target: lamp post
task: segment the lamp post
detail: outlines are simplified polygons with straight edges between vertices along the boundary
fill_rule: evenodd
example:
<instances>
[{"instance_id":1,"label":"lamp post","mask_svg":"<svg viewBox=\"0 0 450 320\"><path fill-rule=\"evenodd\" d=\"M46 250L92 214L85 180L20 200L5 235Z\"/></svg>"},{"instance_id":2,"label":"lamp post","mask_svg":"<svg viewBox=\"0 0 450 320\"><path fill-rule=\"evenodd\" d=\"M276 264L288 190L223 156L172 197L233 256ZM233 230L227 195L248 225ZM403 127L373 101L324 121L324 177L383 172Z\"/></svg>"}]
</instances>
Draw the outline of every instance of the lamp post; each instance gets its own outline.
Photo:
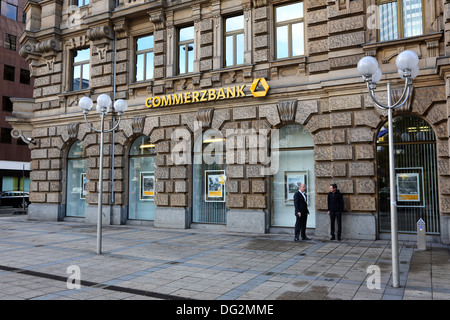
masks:
<instances>
[{"instance_id":1,"label":"lamp post","mask_svg":"<svg viewBox=\"0 0 450 320\"><path fill-rule=\"evenodd\" d=\"M395 102L392 101L391 94L391 87L389 82L387 85L387 96L388 98L387 105L380 103L375 97L376 84L381 80L382 73L378 67L378 63L375 58L368 56L361 59L358 63L357 68L363 79L367 84L370 96L378 108L388 109L389 168L390 190L390 198L391 202L390 207L391 235L392 259L392 276L393 278L392 285L395 289L399 287L399 261L398 252L397 211L395 181L394 147L393 126L393 120L392 118L393 110L404 105L412 93L413 87L412 80L417 76L419 71L418 64L419 59L416 53L409 50L405 50L399 54L396 60L396 65L398 69L398 74L405 82L401 97Z\"/></svg>"},{"instance_id":2,"label":"lamp post","mask_svg":"<svg viewBox=\"0 0 450 320\"><path fill-rule=\"evenodd\" d=\"M92 108L93 104L92 100L88 97L82 97L79 101L79 107L81 108L84 115L85 121L89 128L96 132L100 133L100 149L99 170L98 205L97 230L97 254L102 254L102 204L103 182L103 156L104 134L113 131L119 126L122 114L127 110L127 102L121 99L115 101L114 106L115 111L119 114L119 119L116 125L111 129L105 131L104 122L105 115L109 112L112 102L110 96L106 94L100 94L97 99L97 104L96 111L100 114L101 124L100 130L94 129L88 121L87 119L87 115Z\"/></svg>"}]
</instances>

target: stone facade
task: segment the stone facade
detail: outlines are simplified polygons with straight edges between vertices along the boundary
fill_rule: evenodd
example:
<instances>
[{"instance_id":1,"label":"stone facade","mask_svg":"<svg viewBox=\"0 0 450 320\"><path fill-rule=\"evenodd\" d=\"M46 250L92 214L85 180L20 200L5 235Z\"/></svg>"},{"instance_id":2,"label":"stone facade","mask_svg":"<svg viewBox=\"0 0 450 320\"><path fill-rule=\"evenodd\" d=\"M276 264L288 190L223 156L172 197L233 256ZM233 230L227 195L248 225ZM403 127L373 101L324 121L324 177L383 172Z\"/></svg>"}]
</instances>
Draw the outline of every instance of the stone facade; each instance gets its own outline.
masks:
<instances>
[{"instance_id":1,"label":"stone facade","mask_svg":"<svg viewBox=\"0 0 450 320\"><path fill-rule=\"evenodd\" d=\"M378 132L387 119L387 113L375 107L356 69L357 60L368 54L377 58L384 75L377 91L378 100L387 101L384 83L390 81L395 89L402 86L394 62L398 53L406 49L414 50L420 57L420 76L414 80L414 95L410 102L394 114L414 114L427 121L436 133L441 239L442 243L450 243L450 192L448 186L450 167L448 120L450 107L448 103L450 63L447 57L450 20L447 0L425 2L424 35L386 42L377 42L377 32L368 27L369 6L375 4L375 0L304 0L305 42L305 56L278 60L274 59L273 5L289 1L249 0L207 1L120 1L117 8L113 2L98 1L76 10L77 24L73 25L68 1L51 0L43 2L29 2L27 6L27 30L21 38L21 54L28 60L35 82L33 108L34 116L29 118L28 124L36 145L30 145L32 161L30 218L64 219L67 151L75 140L82 140L88 160L87 202L92 210L97 205L99 136L88 128L78 107L78 100L87 94L95 101L98 94L114 92L112 99L127 99L129 107L117 131L105 135L104 158L104 204L108 223L126 223L128 195L128 153L133 139L142 134L149 136L156 149L155 227L189 227L192 211L192 167L190 163L173 164L172 152L177 145L172 136L177 129L184 129L192 142L199 130L215 129L225 134L226 130L253 129L259 133L293 123L303 125L314 138L316 235L327 236L327 194L330 183L338 183L345 200L345 221L348 237L370 239L378 237L377 217L378 211L376 140ZM242 232L269 232L272 211L271 176L261 174L264 163L250 161L248 146L235 142L232 152L240 161L230 161L226 168L227 186L228 230ZM244 98L149 109L145 107L146 98L183 92L214 89L234 85L250 85L255 78L265 78L270 86L268 95L256 99L247 90ZM237 13L244 14L245 45L243 66L224 68L222 64L224 17ZM183 75L176 74L176 29L189 23L194 24L195 36L194 72ZM154 80L134 83L135 49L136 36L154 34ZM89 89L70 91L72 49L91 48ZM91 113L87 119L98 128L98 116Z\"/></svg>"}]
</instances>

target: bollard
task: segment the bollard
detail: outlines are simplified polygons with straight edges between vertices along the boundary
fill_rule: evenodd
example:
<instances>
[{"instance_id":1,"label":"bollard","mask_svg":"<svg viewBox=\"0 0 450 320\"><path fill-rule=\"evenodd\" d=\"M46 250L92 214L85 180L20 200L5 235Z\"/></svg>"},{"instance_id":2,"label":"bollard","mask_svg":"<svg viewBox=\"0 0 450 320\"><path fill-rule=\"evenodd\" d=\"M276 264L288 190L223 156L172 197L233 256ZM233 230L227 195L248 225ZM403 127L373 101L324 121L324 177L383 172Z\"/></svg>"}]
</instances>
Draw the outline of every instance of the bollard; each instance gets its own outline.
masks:
<instances>
[{"instance_id":1,"label":"bollard","mask_svg":"<svg viewBox=\"0 0 450 320\"><path fill-rule=\"evenodd\" d=\"M426 226L425 222L420 218L418 222L417 223L417 249L420 250L426 250Z\"/></svg>"}]
</instances>

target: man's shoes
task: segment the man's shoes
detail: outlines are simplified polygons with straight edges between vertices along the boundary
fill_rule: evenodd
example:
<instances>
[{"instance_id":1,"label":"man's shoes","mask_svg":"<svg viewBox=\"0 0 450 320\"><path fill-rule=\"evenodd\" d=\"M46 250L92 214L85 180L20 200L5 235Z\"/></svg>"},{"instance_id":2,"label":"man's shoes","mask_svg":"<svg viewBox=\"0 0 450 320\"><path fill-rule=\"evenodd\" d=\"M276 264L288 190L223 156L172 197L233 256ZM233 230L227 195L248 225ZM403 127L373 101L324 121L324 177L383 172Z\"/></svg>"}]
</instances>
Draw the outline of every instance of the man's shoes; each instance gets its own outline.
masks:
<instances>
[{"instance_id":1,"label":"man's shoes","mask_svg":"<svg viewBox=\"0 0 450 320\"><path fill-rule=\"evenodd\" d=\"M311 240L311 239L307 237L303 237L302 240Z\"/></svg>"},{"instance_id":2,"label":"man's shoes","mask_svg":"<svg viewBox=\"0 0 450 320\"><path fill-rule=\"evenodd\" d=\"M294 240L295 242L299 242L300 241L299 238L295 238Z\"/></svg>"},{"instance_id":3,"label":"man's shoes","mask_svg":"<svg viewBox=\"0 0 450 320\"><path fill-rule=\"evenodd\" d=\"M330 242L331 241L335 240L335 236L333 236L330 238Z\"/></svg>"},{"instance_id":4,"label":"man's shoes","mask_svg":"<svg viewBox=\"0 0 450 320\"><path fill-rule=\"evenodd\" d=\"M339 235L337 238L338 241L341 241L341 237Z\"/></svg>"}]
</instances>

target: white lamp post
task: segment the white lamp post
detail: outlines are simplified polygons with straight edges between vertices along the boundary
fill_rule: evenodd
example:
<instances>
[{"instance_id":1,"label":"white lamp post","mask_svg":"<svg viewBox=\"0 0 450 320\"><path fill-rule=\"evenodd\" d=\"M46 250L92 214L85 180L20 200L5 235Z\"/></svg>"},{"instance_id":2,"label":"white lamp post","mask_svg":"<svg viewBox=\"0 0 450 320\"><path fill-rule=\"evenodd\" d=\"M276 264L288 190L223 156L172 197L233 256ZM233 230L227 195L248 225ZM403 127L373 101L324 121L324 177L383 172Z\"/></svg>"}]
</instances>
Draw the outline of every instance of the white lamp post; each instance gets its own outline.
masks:
<instances>
[{"instance_id":1,"label":"white lamp post","mask_svg":"<svg viewBox=\"0 0 450 320\"><path fill-rule=\"evenodd\" d=\"M384 109L388 109L389 155L390 189L390 196L391 204L390 208L392 259L393 287L399 288L399 261L398 252L397 213L396 200L395 177L394 150L393 125L392 117L393 109L399 108L405 104L412 93L413 88L412 81L419 73L418 63L419 59L416 53L409 50L405 50L399 54L396 60L399 75L405 82L402 94L396 103L392 103L390 82L387 85L387 98L388 96L387 106L377 101L374 91L377 83L381 80L382 73L378 67L378 63L375 58L368 56L361 59L358 63L357 68L363 79L367 84L370 96L378 107Z\"/></svg>"},{"instance_id":2,"label":"white lamp post","mask_svg":"<svg viewBox=\"0 0 450 320\"><path fill-rule=\"evenodd\" d=\"M97 99L97 104L96 111L100 114L101 122L101 129L99 130L93 128L87 119L88 112L92 109L93 103L89 97L82 97L79 101L79 106L82 110L87 124L94 132L99 132L101 137L100 140L99 179L98 202L97 237L97 254L101 254L102 242L102 203L103 181L103 156L104 134L112 131L116 129L120 123L121 117L127 108L127 102L121 99L117 100L114 104L114 108L120 117L114 128L107 130L104 129L104 116L109 112L112 101L108 94L100 94Z\"/></svg>"}]
</instances>

